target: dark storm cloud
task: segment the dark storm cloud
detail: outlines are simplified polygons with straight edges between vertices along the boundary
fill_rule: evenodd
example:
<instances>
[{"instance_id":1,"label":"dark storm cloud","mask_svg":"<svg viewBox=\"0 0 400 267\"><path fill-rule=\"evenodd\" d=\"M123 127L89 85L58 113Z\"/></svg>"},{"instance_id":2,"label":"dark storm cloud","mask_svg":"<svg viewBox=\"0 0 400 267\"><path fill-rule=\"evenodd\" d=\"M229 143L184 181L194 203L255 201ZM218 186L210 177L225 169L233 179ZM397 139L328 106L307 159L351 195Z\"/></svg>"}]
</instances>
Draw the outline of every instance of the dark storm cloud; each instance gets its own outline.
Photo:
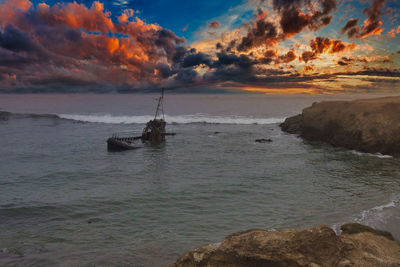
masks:
<instances>
[{"instance_id":1,"label":"dark storm cloud","mask_svg":"<svg viewBox=\"0 0 400 267\"><path fill-rule=\"evenodd\" d=\"M184 84L189 84L194 83L198 78L199 80L198 74L196 71L190 68L186 69L184 69L178 72L178 74L173 78L177 81ZM181 84L177 84L178 86Z\"/></svg>"},{"instance_id":2,"label":"dark storm cloud","mask_svg":"<svg viewBox=\"0 0 400 267\"><path fill-rule=\"evenodd\" d=\"M353 38L355 34L356 34L358 30L355 30L355 28L357 25L359 21L359 19L353 19L353 18L349 20L341 30L341 34L343 34L347 32L347 34L349 38Z\"/></svg>"},{"instance_id":3,"label":"dark storm cloud","mask_svg":"<svg viewBox=\"0 0 400 267\"><path fill-rule=\"evenodd\" d=\"M280 24L284 34L284 37L290 37L299 33L307 28L313 31L317 30L324 26L328 25L331 21L332 17L331 12L336 10L337 6L337 0L322 0L317 2L313 2L309 0L273 0L273 8L279 12L281 17L280 20Z\"/></svg>"},{"instance_id":4,"label":"dark storm cloud","mask_svg":"<svg viewBox=\"0 0 400 267\"><path fill-rule=\"evenodd\" d=\"M243 51L247 51L253 47L257 47L261 45L268 45L272 44L276 42L278 37L277 30L274 24L266 20L266 14L260 9L258 10L257 19L255 22L251 23L247 35L242 38L237 46L237 50L241 52Z\"/></svg>"},{"instance_id":5,"label":"dark storm cloud","mask_svg":"<svg viewBox=\"0 0 400 267\"><path fill-rule=\"evenodd\" d=\"M246 55L237 55L232 53L228 53L224 51L221 52L217 53L218 60L217 60L213 63L213 67L217 68L230 65L234 65L240 68L241 69L247 69L256 64L258 62Z\"/></svg>"},{"instance_id":6,"label":"dark storm cloud","mask_svg":"<svg viewBox=\"0 0 400 267\"><path fill-rule=\"evenodd\" d=\"M34 43L32 39L27 33L19 31L18 29L13 26L8 24L3 31L0 27L0 47L15 52L22 52L20 51L31 52L39 49L35 43Z\"/></svg>"},{"instance_id":7,"label":"dark storm cloud","mask_svg":"<svg viewBox=\"0 0 400 267\"><path fill-rule=\"evenodd\" d=\"M187 67L197 66L201 64L210 65L212 61L209 55L208 55L201 52L198 53L190 54L185 57L182 64L182 67L186 68Z\"/></svg>"}]
</instances>

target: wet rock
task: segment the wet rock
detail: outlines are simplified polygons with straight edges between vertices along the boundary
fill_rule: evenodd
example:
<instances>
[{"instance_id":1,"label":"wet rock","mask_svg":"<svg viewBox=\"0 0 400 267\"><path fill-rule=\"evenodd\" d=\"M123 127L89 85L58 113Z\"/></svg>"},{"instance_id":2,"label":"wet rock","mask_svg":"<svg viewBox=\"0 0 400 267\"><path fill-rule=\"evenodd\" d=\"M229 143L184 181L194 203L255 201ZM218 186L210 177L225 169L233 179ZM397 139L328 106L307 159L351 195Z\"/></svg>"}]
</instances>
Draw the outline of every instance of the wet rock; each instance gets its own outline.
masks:
<instances>
[{"instance_id":1,"label":"wet rock","mask_svg":"<svg viewBox=\"0 0 400 267\"><path fill-rule=\"evenodd\" d=\"M5 121L10 119L11 114L10 112L0 111L0 121L3 120Z\"/></svg>"},{"instance_id":2,"label":"wet rock","mask_svg":"<svg viewBox=\"0 0 400 267\"><path fill-rule=\"evenodd\" d=\"M374 228L364 225L356 223L350 223L348 224L342 225L341 228L342 234L356 234L364 232L369 232L375 235L380 235L385 237L389 239L390 240L395 240L391 233L386 231L374 229Z\"/></svg>"},{"instance_id":3,"label":"wet rock","mask_svg":"<svg viewBox=\"0 0 400 267\"><path fill-rule=\"evenodd\" d=\"M394 155L400 155L400 115L400 97L386 97L384 98L369 99L350 101L333 101L314 103L311 107L305 108L301 114L287 119L280 126L282 130L291 133L298 134L306 140L317 141L323 141L335 146L339 146L364 152Z\"/></svg>"},{"instance_id":4,"label":"wet rock","mask_svg":"<svg viewBox=\"0 0 400 267\"><path fill-rule=\"evenodd\" d=\"M279 231L251 230L230 235L218 245L207 246L184 253L171 267L207 266L283 266L382 266L400 266L400 247L397 242L375 234L369 231L353 235L343 234L339 236L330 228L326 226L318 226L305 230L298 230L292 229Z\"/></svg>"},{"instance_id":5,"label":"wet rock","mask_svg":"<svg viewBox=\"0 0 400 267\"><path fill-rule=\"evenodd\" d=\"M262 143L267 143L272 142L272 139L268 138L264 138L260 139L256 139L255 142Z\"/></svg>"},{"instance_id":6,"label":"wet rock","mask_svg":"<svg viewBox=\"0 0 400 267\"><path fill-rule=\"evenodd\" d=\"M293 134L301 134L302 130L303 121L303 117L302 114L297 115L292 117L286 118L284 122L280 124L281 129L286 132Z\"/></svg>"},{"instance_id":7,"label":"wet rock","mask_svg":"<svg viewBox=\"0 0 400 267\"><path fill-rule=\"evenodd\" d=\"M90 218L87 222L88 224L95 223L102 221L102 219L100 218Z\"/></svg>"}]
</instances>

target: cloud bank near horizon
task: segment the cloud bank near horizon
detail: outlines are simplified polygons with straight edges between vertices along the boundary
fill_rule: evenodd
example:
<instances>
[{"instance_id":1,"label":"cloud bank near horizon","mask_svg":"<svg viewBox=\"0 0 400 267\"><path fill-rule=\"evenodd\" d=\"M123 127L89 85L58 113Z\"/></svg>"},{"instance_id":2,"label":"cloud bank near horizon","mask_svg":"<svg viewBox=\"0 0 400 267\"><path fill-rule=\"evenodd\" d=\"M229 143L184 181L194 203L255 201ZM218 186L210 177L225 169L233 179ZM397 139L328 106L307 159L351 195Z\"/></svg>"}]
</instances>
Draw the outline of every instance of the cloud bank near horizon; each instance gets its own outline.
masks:
<instances>
[{"instance_id":1,"label":"cloud bank near horizon","mask_svg":"<svg viewBox=\"0 0 400 267\"><path fill-rule=\"evenodd\" d=\"M236 88L251 91L285 91L294 89L298 92L319 93L330 93L346 91L368 91L378 87L396 89L400 86L400 48L397 35L400 31L400 26L384 34L382 17L389 12L385 7L385 0L374 0L361 12L366 18L361 25L358 18L350 18L341 28L337 27L337 38L322 36L324 28L334 23L335 13L340 7L337 0L279 0L248 2L254 6L254 16L244 24L228 29L219 21L213 19L204 28L203 37L191 43L178 36L172 31L157 24L146 23L134 9L125 9L115 16L105 9L101 2L95 1L90 7L74 2L61 2L51 6L44 3L35 4L28 0L8 0L0 2L0 92L110 92L115 91L126 92L164 87L169 89L182 88ZM377 48L386 40L386 45L398 51Z\"/></svg>"}]
</instances>

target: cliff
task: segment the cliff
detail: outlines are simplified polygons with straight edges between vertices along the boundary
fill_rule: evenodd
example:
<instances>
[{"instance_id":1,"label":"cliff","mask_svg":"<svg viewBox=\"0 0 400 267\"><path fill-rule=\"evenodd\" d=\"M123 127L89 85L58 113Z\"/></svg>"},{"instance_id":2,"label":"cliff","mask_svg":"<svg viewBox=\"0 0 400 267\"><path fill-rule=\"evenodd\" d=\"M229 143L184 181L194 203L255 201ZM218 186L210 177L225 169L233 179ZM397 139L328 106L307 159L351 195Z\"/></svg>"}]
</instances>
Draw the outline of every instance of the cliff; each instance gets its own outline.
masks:
<instances>
[{"instance_id":1,"label":"cliff","mask_svg":"<svg viewBox=\"0 0 400 267\"><path fill-rule=\"evenodd\" d=\"M400 266L400 245L392 237L390 233L373 229L359 224L348 224L341 227L343 231L341 235L336 235L332 229L326 226L320 226L304 230L294 230L294 229L279 231L251 230L230 235L218 245L204 247L184 253L171 267L208 266L235 266L239 267L250 266L344 266Z\"/></svg>"},{"instance_id":2,"label":"cliff","mask_svg":"<svg viewBox=\"0 0 400 267\"><path fill-rule=\"evenodd\" d=\"M379 152L383 154L400 155L400 97L387 97L381 98L348 101L331 101L315 103L310 107L305 108L301 114L287 119L280 126L286 132L298 134L306 140L327 142L335 146L339 146L357 150L364 152L375 153Z\"/></svg>"}]
</instances>

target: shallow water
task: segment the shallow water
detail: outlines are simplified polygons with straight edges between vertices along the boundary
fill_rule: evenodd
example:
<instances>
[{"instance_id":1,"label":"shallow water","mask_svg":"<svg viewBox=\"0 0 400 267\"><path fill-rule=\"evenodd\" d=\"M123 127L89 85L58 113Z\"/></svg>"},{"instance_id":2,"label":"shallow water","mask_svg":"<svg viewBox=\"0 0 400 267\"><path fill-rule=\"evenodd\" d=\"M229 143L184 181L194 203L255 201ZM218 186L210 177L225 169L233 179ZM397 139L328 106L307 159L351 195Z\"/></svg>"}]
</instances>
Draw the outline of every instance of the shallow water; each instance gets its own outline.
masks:
<instances>
[{"instance_id":1,"label":"shallow water","mask_svg":"<svg viewBox=\"0 0 400 267\"><path fill-rule=\"evenodd\" d=\"M65 266L88 265L108 265L167 266L186 250L221 241L226 235L251 228L278 229L293 227L303 228L319 224L326 224L337 228L342 222L357 221L389 230L399 239L400 161L394 158L356 152L319 143L305 142L295 136L281 132L277 122L288 116L296 114L314 101L339 98L357 98L357 96L274 96L252 95L166 95L166 104L168 131L177 133L163 145L116 153L107 152L105 140L114 132L127 131L141 132L145 121L152 115L155 95L3 95L0 100L1 109L19 113L56 114L60 116L34 116L16 117L0 122L0 174L0 265L58 265ZM255 143L257 138L271 138L273 143Z\"/></svg>"}]
</instances>

